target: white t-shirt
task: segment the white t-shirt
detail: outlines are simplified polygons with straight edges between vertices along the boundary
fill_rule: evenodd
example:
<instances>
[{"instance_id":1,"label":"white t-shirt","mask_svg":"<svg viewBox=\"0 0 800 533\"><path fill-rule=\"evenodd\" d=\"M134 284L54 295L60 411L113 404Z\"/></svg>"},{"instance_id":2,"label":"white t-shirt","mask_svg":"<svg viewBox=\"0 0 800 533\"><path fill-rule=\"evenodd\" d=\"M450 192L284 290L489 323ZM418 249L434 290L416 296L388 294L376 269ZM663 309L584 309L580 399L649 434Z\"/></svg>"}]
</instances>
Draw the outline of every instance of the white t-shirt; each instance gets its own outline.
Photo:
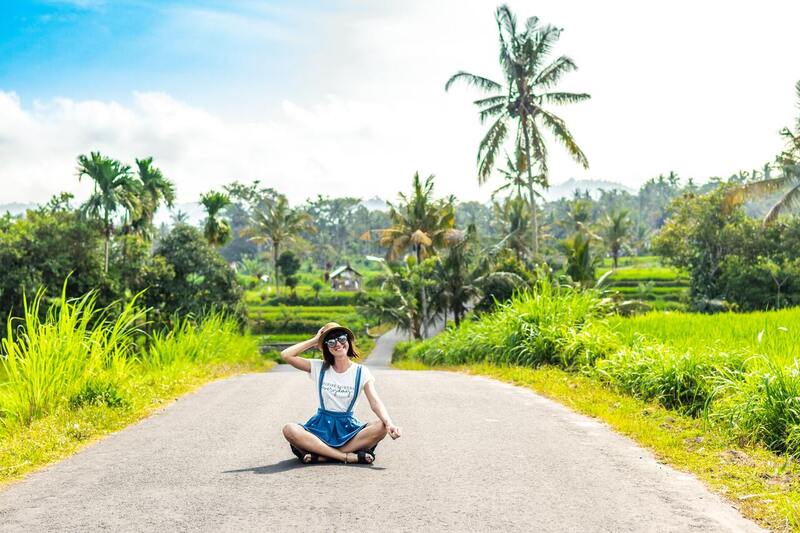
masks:
<instances>
[{"instance_id":1,"label":"white t-shirt","mask_svg":"<svg viewBox=\"0 0 800 533\"><path fill-rule=\"evenodd\" d=\"M337 412L345 412L353 398L357 368L362 367L360 384L356 404L360 397L367 382L374 381L374 377L366 366L354 363L344 372L339 374L330 365L326 370L323 378L322 393L325 410ZM319 375L324 361L320 359L310 359L311 367L309 377L314 385L315 398L319 399L318 389Z\"/></svg>"}]
</instances>

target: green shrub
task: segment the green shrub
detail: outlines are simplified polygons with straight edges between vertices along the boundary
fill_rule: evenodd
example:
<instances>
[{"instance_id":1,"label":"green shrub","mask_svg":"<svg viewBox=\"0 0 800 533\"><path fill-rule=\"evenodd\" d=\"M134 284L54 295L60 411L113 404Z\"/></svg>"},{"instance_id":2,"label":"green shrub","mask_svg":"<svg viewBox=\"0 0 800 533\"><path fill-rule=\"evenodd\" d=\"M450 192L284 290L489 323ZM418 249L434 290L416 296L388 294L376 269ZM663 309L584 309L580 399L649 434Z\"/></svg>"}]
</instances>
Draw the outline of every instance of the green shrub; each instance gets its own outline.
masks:
<instances>
[{"instance_id":1,"label":"green shrub","mask_svg":"<svg viewBox=\"0 0 800 533\"><path fill-rule=\"evenodd\" d=\"M408 358L409 351L416 343L413 341L402 341L395 344L392 355L392 363L400 361Z\"/></svg>"},{"instance_id":2,"label":"green shrub","mask_svg":"<svg viewBox=\"0 0 800 533\"><path fill-rule=\"evenodd\" d=\"M244 323L245 311L242 289L236 280L236 275L215 249L208 245L200 230L185 224L176 224L168 235L160 241L147 272L142 278L138 290L144 290L144 304L153 309L150 318L160 324L168 324L173 316L190 316L199 317L214 310L220 310Z\"/></svg>"},{"instance_id":3,"label":"green shrub","mask_svg":"<svg viewBox=\"0 0 800 533\"><path fill-rule=\"evenodd\" d=\"M702 354L687 352L676 352L662 345L645 345L624 348L607 359L599 360L597 366L598 374L606 381L638 398L657 401L668 408L675 409L692 416L697 416L704 412L714 395L717 388L717 381L722 376L730 377L743 375L746 357L741 353L728 354L719 352Z\"/></svg>"},{"instance_id":4,"label":"green shrub","mask_svg":"<svg viewBox=\"0 0 800 533\"><path fill-rule=\"evenodd\" d=\"M721 397L708 417L718 423L723 423L751 442L762 442L770 449L777 452L785 452L795 456L800 455L800 369L797 363L787 368L766 357L759 357L755 362L753 370L745 375L743 380L738 375L732 378L725 376L718 380L716 394Z\"/></svg>"},{"instance_id":5,"label":"green shrub","mask_svg":"<svg viewBox=\"0 0 800 533\"><path fill-rule=\"evenodd\" d=\"M410 349L409 353L417 356L426 364L461 364L482 361L529 366L556 364L566 368L590 366L594 360L613 351L616 346L613 336L606 326L604 318L609 309L609 303L599 297L596 291L580 291L570 287L554 285L545 278L538 281L534 291L518 294L510 302L500 305L496 312L482 316L480 320L463 322L460 327L451 329Z\"/></svg>"},{"instance_id":6,"label":"green shrub","mask_svg":"<svg viewBox=\"0 0 800 533\"><path fill-rule=\"evenodd\" d=\"M73 409L81 407L85 405L106 405L113 408L121 407L127 404L124 398L119 391L115 383L107 381L92 379L84 384L79 391L70 398L69 403L69 407Z\"/></svg>"},{"instance_id":7,"label":"green shrub","mask_svg":"<svg viewBox=\"0 0 800 533\"><path fill-rule=\"evenodd\" d=\"M277 297L267 298L264 303L271 306L276 306L280 304L299 306L334 306L357 305L363 297L361 292L343 292L339 293L320 293L318 298L313 295L305 296L299 296L285 295Z\"/></svg>"}]
</instances>

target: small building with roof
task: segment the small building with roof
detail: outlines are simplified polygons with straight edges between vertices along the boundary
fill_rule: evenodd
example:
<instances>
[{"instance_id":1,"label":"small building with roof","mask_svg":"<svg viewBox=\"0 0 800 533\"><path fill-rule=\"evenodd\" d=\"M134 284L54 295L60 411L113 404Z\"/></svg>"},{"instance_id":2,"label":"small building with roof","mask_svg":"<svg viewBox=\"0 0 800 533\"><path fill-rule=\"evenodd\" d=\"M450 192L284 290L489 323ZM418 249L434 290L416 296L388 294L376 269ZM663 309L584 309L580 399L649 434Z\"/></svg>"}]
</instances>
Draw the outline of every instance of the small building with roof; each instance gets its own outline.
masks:
<instances>
[{"instance_id":1,"label":"small building with roof","mask_svg":"<svg viewBox=\"0 0 800 533\"><path fill-rule=\"evenodd\" d=\"M361 290L363 276L348 264L347 265L339 267L332 271L329 276L329 280L331 285L331 289L335 291L356 291Z\"/></svg>"}]
</instances>

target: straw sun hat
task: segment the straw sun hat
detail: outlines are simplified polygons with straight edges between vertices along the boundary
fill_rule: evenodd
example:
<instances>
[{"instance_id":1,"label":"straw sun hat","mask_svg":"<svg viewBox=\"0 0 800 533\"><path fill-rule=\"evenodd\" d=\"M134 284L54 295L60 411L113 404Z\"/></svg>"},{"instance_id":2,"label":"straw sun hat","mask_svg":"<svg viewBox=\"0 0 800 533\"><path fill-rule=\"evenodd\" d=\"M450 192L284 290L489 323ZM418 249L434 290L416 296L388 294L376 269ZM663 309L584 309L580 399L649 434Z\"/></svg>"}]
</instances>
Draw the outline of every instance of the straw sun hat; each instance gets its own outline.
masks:
<instances>
[{"instance_id":1,"label":"straw sun hat","mask_svg":"<svg viewBox=\"0 0 800 533\"><path fill-rule=\"evenodd\" d=\"M349 341L352 344L354 338L354 334L350 329L339 324L335 322L329 322L323 326L321 334L317 345L320 351L324 350L323 349L323 343L328 333L334 330L344 331L348 335Z\"/></svg>"}]
</instances>

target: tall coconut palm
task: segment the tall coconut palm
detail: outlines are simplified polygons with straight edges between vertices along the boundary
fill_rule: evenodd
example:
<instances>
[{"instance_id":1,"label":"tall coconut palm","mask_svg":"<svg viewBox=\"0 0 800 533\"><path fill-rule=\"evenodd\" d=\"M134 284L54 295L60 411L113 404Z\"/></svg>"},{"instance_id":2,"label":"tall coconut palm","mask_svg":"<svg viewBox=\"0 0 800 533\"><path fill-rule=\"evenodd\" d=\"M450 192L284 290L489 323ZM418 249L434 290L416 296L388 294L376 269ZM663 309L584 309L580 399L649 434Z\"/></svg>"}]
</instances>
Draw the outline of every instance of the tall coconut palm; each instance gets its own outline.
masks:
<instances>
[{"instance_id":1,"label":"tall coconut palm","mask_svg":"<svg viewBox=\"0 0 800 533\"><path fill-rule=\"evenodd\" d=\"M457 233L455 226L454 198L435 200L433 194L434 176L430 175L423 184L417 171L412 180L412 195L399 194L401 201L398 205L390 204L389 216L391 223L391 227L377 230L380 244L388 249L387 256L388 260L396 260L409 248L413 249L418 264L427 257L436 254L438 249L448 246ZM423 286L421 296L423 317L427 317L427 296ZM423 334L427 336L427 318L423 324ZM369 239L370 230L361 237Z\"/></svg>"},{"instance_id":2,"label":"tall coconut palm","mask_svg":"<svg viewBox=\"0 0 800 533\"><path fill-rule=\"evenodd\" d=\"M251 224L243 233L250 236L250 240L259 244L270 244L272 249L274 281L277 294L279 288L278 281L278 259L282 245L296 240L301 232L315 232L316 228L310 215L302 210L291 208L285 196L279 195L274 201L258 203L251 214Z\"/></svg>"},{"instance_id":3,"label":"tall coconut palm","mask_svg":"<svg viewBox=\"0 0 800 533\"><path fill-rule=\"evenodd\" d=\"M132 219L131 224L132 230L148 238L152 238L153 228L153 220L155 213L163 201L167 207L172 208L175 197L175 186L170 180L164 177L160 169L153 166L153 157L142 159L136 159L137 174L140 190L137 216Z\"/></svg>"},{"instance_id":4,"label":"tall coconut palm","mask_svg":"<svg viewBox=\"0 0 800 533\"><path fill-rule=\"evenodd\" d=\"M629 236L631 228L631 223L628 210L623 209L613 211L607 215L602 223L602 230L601 235L612 256L613 264L614 269L618 268L618 259L623 246Z\"/></svg>"},{"instance_id":5,"label":"tall coconut palm","mask_svg":"<svg viewBox=\"0 0 800 533\"><path fill-rule=\"evenodd\" d=\"M491 175L497 155L514 129L514 149L525 155L523 161L532 212L532 239L534 256L538 258L538 223L534 193L534 186L548 187L547 147L543 135L546 129L564 146L575 161L588 169L588 161L561 117L548 110L548 106L580 102L590 98L589 94L564 92L552 90L565 74L578 68L572 59L563 55L547 65L548 56L559 37L561 30L551 25L540 26L538 17L527 18L523 30L518 30L516 18L507 6L498 7L495 18L498 26L500 46L499 62L505 79L505 85L484 77L462 71L457 72L446 82L445 91L457 82L464 82L486 92L488 96L475 101L481 122L493 121L479 145L477 157L479 184L484 183Z\"/></svg>"},{"instance_id":6,"label":"tall coconut palm","mask_svg":"<svg viewBox=\"0 0 800 533\"><path fill-rule=\"evenodd\" d=\"M759 198L788 188L787 192L775 203L763 219L763 225L767 225L774 221L784 209L800 206L800 113L798 115L794 129L784 128L779 132L786 140L786 146L784 150L777 158L777 166L782 171L779 177L766 179L740 185L731 189L725 199L723 207L729 209L751 198ZM800 110L800 80L795 86L798 107ZM767 168L764 175L768 175Z\"/></svg>"},{"instance_id":7,"label":"tall coconut palm","mask_svg":"<svg viewBox=\"0 0 800 533\"><path fill-rule=\"evenodd\" d=\"M221 210L231 203L228 194L212 191L201 196L201 203L206 208L207 216L204 226L204 235L211 246L220 246L226 243L231 236L231 228L227 221L219 216Z\"/></svg>"},{"instance_id":8,"label":"tall coconut palm","mask_svg":"<svg viewBox=\"0 0 800 533\"><path fill-rule=\"evenodd\" d=\"M93 218L101 223L104 240L104 272L108 273L110 239L113 232L113 216L120 208L131 212L136 204L137 186L130 173L130 167L116 160L103 156L98 152L91 152L89 157L83 154L78 157L77 175L79 180L85 176L94 181L93 192L89 198L81 207L81 212L86 216Z\"/></svg>"}]
</instances>

